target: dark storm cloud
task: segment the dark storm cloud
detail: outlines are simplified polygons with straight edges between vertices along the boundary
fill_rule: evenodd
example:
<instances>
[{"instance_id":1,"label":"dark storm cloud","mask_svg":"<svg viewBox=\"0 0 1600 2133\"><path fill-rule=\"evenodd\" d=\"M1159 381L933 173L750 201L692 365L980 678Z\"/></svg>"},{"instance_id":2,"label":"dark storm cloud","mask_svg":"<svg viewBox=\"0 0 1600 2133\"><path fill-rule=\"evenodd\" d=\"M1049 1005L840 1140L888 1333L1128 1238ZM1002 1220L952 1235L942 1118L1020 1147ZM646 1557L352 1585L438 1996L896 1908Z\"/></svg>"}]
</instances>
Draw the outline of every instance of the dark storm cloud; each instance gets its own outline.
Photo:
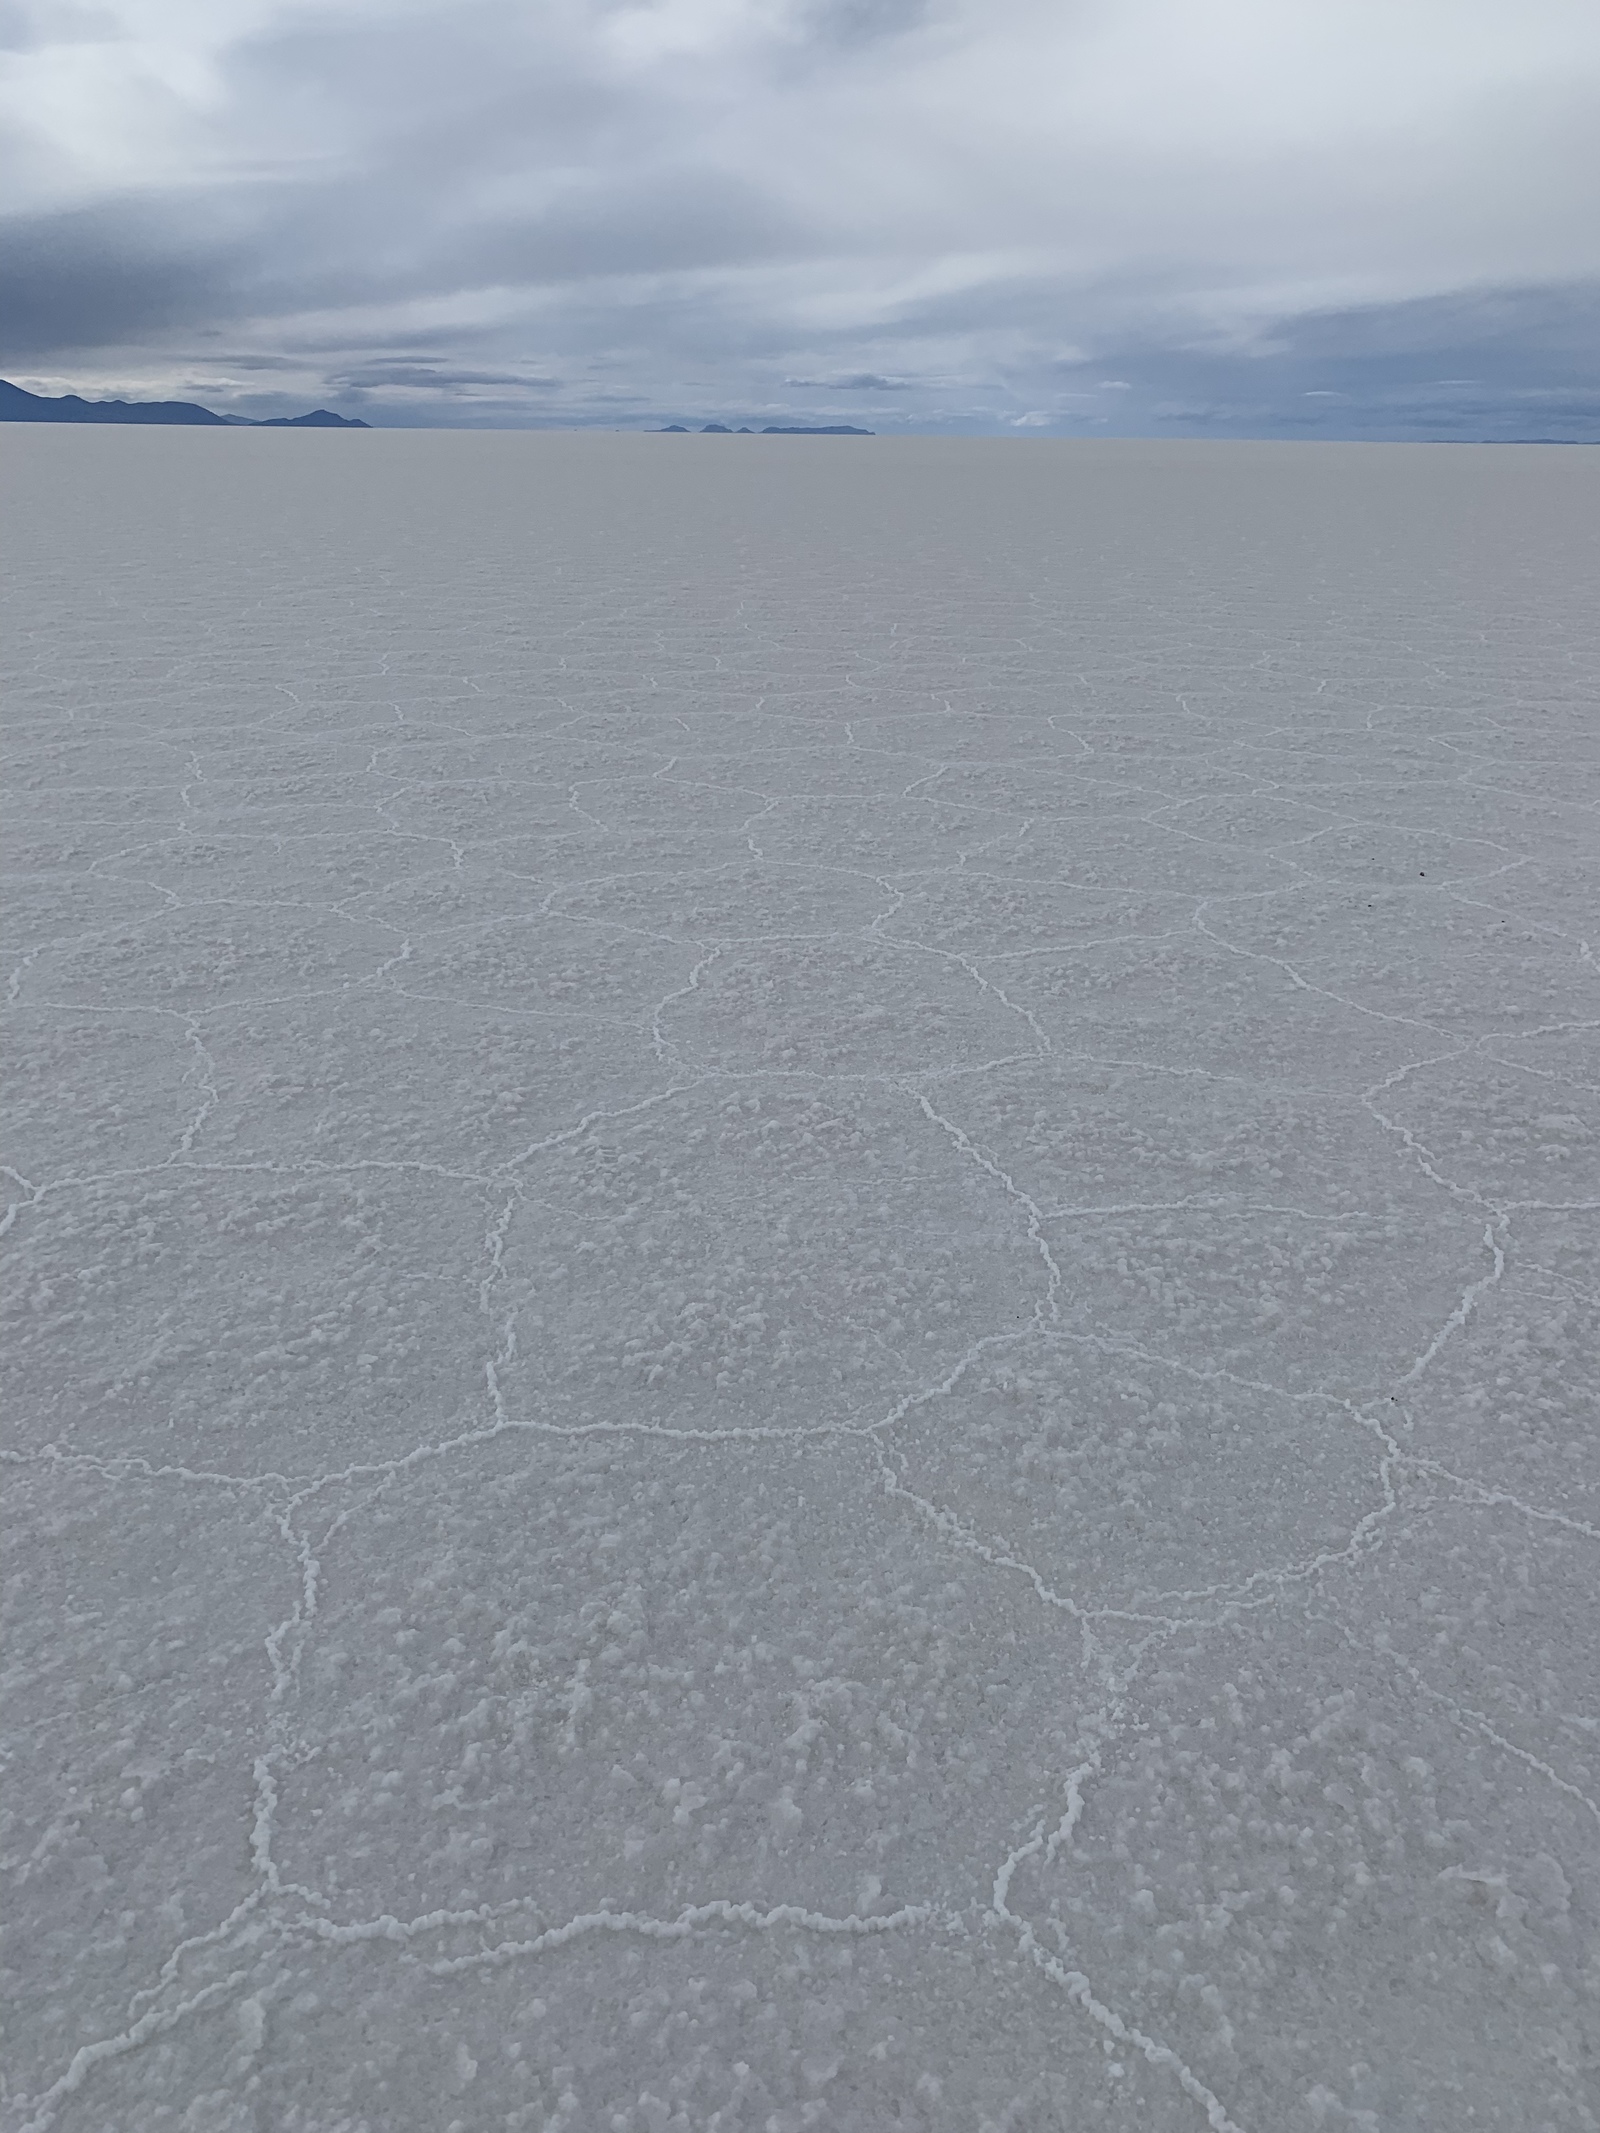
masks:
<instances>
[{"instance_id":1,"label":"dark storm cloud","mask_svg":"<svg viewBox=\"0 0 1600 2133\"><path fill-rule=\"evenodd\" d=\"M1185 427L1213 434L1336 434L1390 438L1452 437L1581 439L1595 433L1600 404L1600 287L1482 290L1400 303L1320 312L1282 322L1250 350L1124 346L1113 352L1121 387L1164 428ZM1129 418L1119 410L1109 419L1124 428Z\"/></svg>"},{"instance_id":2,"label":"dark storm cloud","mask_svg":"<svg viewBox=\"0 0 1600 2133\"><path fill-rule=\"evenodd\" d=\"M1588 375L1600 340L1600 284L1474 290L1351 311L1307 314L1285 329L1285 346L1299 361L1402 366L1420 379L1469 356L1474 370L1513 384L1535 361L1547 377Z\"/></svg>"},{"instance_id":3,"label":"dark storm cloud","mask_svg":"<svg viewBox=\"0 0 1600 2133\"><path fill-rule=\"evenodd\" d=\"M866 414L891 427L1305 432L1498 433L1534 419L1581 427L1597 388L1593 290L1600 282L1600 192L1589 147L1600 101L1600 17L1574 0L1527 0L1515 17L1495 0L1311 0L1196 10L1179 0L720 0L320 0L106 0L98 7L0 0L0 30L10 41L0 362L49 389L185 390L247 413L341 395L373 420L614 421L629 406L763 421Z\"/></svg>"},{"instance_id":4,"label":"dark storm cloud","mask_svg":"<svg viewBox=\"0 0 1600 2133\"><path fill-rule=\"evenodd\" d=\"M139 204L119 203L0 220L0 343L8 360L123 344L227 318L237 309L229 260L198 233Z\"/></svg>"}]
</instances>

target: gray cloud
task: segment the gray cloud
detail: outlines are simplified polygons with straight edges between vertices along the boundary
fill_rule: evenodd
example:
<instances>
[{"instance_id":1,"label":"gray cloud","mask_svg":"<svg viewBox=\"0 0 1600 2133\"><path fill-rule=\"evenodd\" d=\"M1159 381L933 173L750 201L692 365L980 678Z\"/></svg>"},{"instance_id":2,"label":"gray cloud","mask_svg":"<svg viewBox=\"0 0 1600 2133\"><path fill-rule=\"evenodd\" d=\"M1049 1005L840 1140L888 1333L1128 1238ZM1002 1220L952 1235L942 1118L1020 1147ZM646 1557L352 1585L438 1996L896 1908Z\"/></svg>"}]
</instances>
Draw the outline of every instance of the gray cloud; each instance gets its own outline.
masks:
<instances>
[{"instance_id":1,"label":"gray cloud","mask_svg":"<svg viewBox=\"0 0 1600 2133\"><path fill-rule=\"evenodd\" d=\"M1331 433L1379 438L1544 437L1576 441L1600 436L1600 284L1478 291L1392 304L1321 311L1277 324L1264 351L1130 349L1119 354L1134 393L1163 412L1163 425L1191 423L1212 433L1247 434L1270 425L1277 434Z\"/></svg>"},{"instance_id":2,"label":"gray cloud","mask_svg":"<svg viewBox=\"0 0 1600 2133\"><path fill-rule=\"evenodd\" d=\"M859 372L841 378L827 379L787 377L782 381L786 387L837 392L898 392L904 390L903 383L869 372Z\"/></svg>"},{"instance_id":3,"label":"gray cloud","mask_svg":"<svg viewBox=\"0 0 1600 2133\"><path fill-rule=\"evenodd\" d=\"M811 36L837 45L858 45L900 35L926 24L932 12L928 0L816 0L799 12L799 21Z\"/></svg>"},{"instance_id":4,"label":"gray cloud","mask_svg":"<svg viewBox=\"0 0 1600 2133\"><path fill-rule=\"evenodd\" d=\"M871 395L874 427L1229 434L1588 434L1599 389L1600 185L1588 144L1600 110L1600 17L1568 0L1396 0L1379 18L1344 0L1244 0L1226 15L1157 0L786 0L216 0L203 12L174 0L0 0L0 34L15 54L0 100L9 219L0 222L0 364L46 390L174 391L252 414L326 400L380 421L609 423L648 416L802 422Z\"/></svg>"},{"instance_id":5,"label":"gray cloud","mask_svg":"<svg viewBox=\"0 0 1600 2133\"><path fill-rule=\"evenodd\" d=\"M556 377L506 371L453 368L411 359L374 360L336 377L336 382L350 389L369 390L389 385L423 391L445 391L467 387L504 387L519 391L548 391L560 389L562 381Z\"/></svg>"}]
</instances>

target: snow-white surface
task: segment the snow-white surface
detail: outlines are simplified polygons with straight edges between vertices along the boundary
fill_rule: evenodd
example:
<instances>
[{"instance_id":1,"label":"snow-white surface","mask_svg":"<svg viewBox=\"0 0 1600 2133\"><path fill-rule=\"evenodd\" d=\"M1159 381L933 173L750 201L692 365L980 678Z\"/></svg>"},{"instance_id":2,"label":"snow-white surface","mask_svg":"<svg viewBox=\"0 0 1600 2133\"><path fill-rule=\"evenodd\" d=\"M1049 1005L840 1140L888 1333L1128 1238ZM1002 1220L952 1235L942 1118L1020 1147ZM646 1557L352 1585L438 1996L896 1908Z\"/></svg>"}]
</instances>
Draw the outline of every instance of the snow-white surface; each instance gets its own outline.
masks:
<instances>
[{"instance_id":1,"label":"snow-white surface","mask_svg":"<svg viewBox=\"0 0 1600 2133\"><path fill-rule=\"evenodd\" d=\"M770 2128L1573 2133L1600 2125L1600 1464L1596 1457L1600 1056L1596 1027L1600 455L1531 451L34 431L4 438L9 532L7 1641L7 2133Z\"/></svg>"}]
</instances>

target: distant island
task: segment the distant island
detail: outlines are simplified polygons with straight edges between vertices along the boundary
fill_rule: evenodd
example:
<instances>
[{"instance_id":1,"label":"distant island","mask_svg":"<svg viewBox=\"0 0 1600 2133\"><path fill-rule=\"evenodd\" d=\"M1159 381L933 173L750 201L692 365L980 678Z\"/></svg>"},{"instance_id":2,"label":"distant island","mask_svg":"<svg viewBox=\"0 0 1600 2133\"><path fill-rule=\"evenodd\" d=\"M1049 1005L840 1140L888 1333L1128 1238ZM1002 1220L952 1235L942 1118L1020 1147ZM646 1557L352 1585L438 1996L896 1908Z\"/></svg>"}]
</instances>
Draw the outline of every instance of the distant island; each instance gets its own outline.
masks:
<instances>
[{"instance_id":1,"label":"distant island","mask_svg":"<svg viewBox=\"0 0 1600 2133\"><path fill-rule=\"evenodd\" d=\"M768 425L758 434L767 435L815 436L874 436L874 432L848 425L812 426L788 426ZM717 423L709 423L703 426L699 434L727 435L755 435L748 427L733 431L728 426ZM685 425L670 424L655 434L691 434Z\"/></svg>"},{"instance_id":2,"label":"distant island","mask_svg":"<svg viewBox=\"0 0 1600 2133\"><path fill-rule=\"evenodd\" d=\"M147 424L187 426L238 426L344 429L369 429L369 424L321 408L294 418L271 418L264 420L219 415L197 404L178 401L139 402L113 401L87 401L76 395L53 397L35 395L9 382L0 379L0 421Z\"/></svg>"}]
</instances>

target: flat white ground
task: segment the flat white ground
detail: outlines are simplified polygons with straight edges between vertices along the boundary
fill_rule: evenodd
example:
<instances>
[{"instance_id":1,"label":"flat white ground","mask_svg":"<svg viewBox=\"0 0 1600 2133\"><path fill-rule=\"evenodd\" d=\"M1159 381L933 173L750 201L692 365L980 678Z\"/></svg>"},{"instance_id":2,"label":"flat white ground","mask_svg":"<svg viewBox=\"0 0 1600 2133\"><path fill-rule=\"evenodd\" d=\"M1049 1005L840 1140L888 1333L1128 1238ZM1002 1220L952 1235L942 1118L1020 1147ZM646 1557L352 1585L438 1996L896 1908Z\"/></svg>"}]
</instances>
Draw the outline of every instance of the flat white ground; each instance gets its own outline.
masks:
<instances>
[{"instance_id":1,"label":"flat white ground","mask_svg":"<svg viewBox=\"0 0 1600 2133\"><path fill-rule=\"evenodd\" d=\"M1597 1458L1600 455L1573 451L35 430L4 438L10 545L8 1372L7 2133L484 2133L503 2128L1069 2133L1575 2133L1600 2125L1600 1462Z\"/></svg>"}]
</instances>

